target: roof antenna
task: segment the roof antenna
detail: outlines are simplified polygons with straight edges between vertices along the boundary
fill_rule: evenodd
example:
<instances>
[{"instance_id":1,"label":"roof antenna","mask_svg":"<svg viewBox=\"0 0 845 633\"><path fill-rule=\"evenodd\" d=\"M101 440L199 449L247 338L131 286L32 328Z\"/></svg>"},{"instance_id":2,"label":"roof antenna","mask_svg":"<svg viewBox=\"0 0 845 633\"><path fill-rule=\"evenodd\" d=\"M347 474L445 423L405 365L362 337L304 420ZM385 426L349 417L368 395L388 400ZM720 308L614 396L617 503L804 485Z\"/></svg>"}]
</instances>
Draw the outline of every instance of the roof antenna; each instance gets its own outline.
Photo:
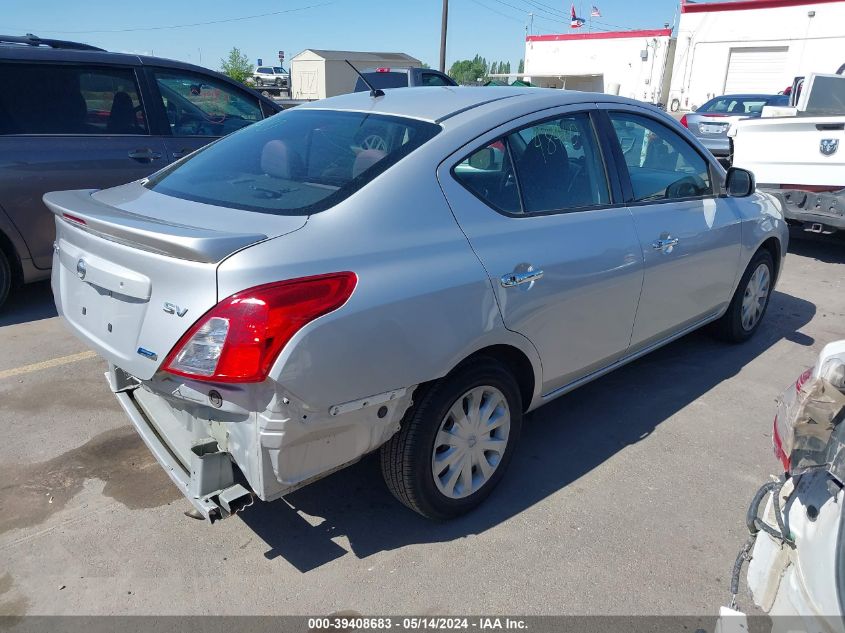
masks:
<instances>
[{"instance_id":1,"label":"roof antenna","mask_svg":"<svg viewBox=\"0 0 845 633\"><path fill-rule=\"evenodd\" d=\"M366 86L370 88L370 96L374 98L378 97L385 96L385 93L380 89L376 89L355 67L352 63L345 59L344 61L350 66L355 73L359 76Z\"/></svg>"}]
</instances>

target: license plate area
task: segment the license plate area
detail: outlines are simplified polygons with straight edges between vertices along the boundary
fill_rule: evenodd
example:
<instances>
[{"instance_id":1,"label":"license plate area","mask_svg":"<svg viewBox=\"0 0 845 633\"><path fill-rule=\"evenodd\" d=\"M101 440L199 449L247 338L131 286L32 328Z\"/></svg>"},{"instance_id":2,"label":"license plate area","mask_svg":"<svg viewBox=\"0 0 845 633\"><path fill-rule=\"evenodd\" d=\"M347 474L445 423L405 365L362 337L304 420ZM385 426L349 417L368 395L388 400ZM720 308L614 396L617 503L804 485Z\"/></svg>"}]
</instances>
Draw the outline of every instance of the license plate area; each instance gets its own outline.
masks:
<instances>
[{"instance_id":1,"label":"license plate area","mask_svg":"<svg viewBox=\"0 0 845 633\"><path fill-rule=\"evenodd\" d=\"M698 125L700 132L704 134L723 134L727 126L724 124L702 123Z\"/></svg>"}]
</instances>

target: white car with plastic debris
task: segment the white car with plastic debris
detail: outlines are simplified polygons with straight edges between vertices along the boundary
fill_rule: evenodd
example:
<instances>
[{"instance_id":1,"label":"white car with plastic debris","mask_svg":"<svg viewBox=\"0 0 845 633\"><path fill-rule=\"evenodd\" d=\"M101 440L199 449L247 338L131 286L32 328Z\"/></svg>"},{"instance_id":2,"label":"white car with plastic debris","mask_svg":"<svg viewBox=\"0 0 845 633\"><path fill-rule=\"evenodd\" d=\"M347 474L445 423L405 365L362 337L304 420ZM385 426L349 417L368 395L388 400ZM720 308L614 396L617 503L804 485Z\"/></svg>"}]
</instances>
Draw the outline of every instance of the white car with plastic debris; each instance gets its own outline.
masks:
<instances>
[{"instance_id":1,"label":"white car with plastic debris","mask_svg":"<svg viewBox=\"0 0 845 633\"><path fill-rule=\"evenodd\" d=\"M733 600L732 609L722 609L721 631L740 629L744 616L735 610L741 567L749 559L747 582L755 603L773 618L774 630L833 632L842 633L845 627L845 487L845 339L827 345L822 351L815 366L802 374L779 399L773 426L774 451L785 471L785 475L762 486L753 499L746 518L750 536L735 562L731 586ZM761 502L769 497L762 516L759 511Z\"/></svg>"}]
</instances>

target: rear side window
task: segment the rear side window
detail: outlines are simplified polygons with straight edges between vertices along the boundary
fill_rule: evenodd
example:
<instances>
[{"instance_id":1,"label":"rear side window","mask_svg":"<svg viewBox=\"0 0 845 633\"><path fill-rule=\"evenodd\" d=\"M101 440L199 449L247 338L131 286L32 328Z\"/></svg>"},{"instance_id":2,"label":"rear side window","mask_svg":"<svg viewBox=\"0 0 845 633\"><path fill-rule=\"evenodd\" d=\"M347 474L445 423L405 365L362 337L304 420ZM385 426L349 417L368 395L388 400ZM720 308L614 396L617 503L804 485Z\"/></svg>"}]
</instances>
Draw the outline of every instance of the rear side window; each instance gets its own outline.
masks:
<instances>
[{"instance_id":1,"label":"rear side window","mask_svg":"<svg viewBox=\"0 0 845 633\"><path fill-rule=\"evenodd\" d=\"M476 151L455 167L453 172L457 180L473 193L494 208L511 213L534 213L565 212L608 204L610 200L605 169L591 121L588 113L575 113L522 128Z\"/></svg>"},{"instance_id":2,"label":"rear side window","mask_svg":"<svg viewBox=\"0 0 845 633\"><path fill-rule=\"evenodd\" d=\"M297 109L285 111L209 146L184 161L160 172L146 183L148 188L166 195L220 206L281 215L303 215L318 212L335 205L433 137L441 128L435 124L404 118L355 112Z\"/></svg>"},{"instance_id":3,"label":"rear side window","mask_svg":"<svg viewBox=\"0 0 845 633\"><path fill-rule=\"evenodd\" d=\"M435 73L427 72L423 72L421 75L421 85L426 86L443 86L454 85L445 79L440 75Z\"/></svg>"},{"instance_id":4,"label":"rear side window","mask_svg":"<svg viewBox=\"0 0 845 633\"><path fill-rule=\"evenodd\" d=\"M678 134L662 124L650 118L634 114L619 112L611 112L610 117L627 166L635 201L651 201L690 198L712 195L713 191L707 161L685 140Z\"/></svg>"},{"instance_id":5,"label":"rear side window","mask_svg":"<svg viewBox=\"0 0 845 633\"><path fill-rule=\"evenodd\" d=\"M722 114L734 116L739 115L749 115L758 114L769 101L768 97L760 96L762 97L719 97L708 102L696 110L697 113L716 114Z\"/></svg>"},{"instance_id":6,"label":"rear side window","mask_svg":"<svg viewBox=\"0 0 845 633\"><path fill-rule=\"evenodd\" d=\"M0 134L54 134L58 135L147 134L147 125L134 70L126 68L39 64L1 64L0 69L0 84L8 89L0 90Z\"/></svg>"}]
</instances>

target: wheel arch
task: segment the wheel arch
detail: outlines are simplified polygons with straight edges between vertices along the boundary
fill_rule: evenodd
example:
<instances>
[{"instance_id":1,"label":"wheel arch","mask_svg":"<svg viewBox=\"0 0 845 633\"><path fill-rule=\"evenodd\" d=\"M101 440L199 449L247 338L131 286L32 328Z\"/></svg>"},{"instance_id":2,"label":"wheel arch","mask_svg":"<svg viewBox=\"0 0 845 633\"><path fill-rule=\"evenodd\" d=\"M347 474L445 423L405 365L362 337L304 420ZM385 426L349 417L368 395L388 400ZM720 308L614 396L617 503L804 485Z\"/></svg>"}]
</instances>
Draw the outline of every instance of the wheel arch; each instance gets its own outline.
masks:
<instances>
[{"instance_id":1,"label":"wheel arch","mask_svg":"<svg viewBox=\"0 0 845 633\"><path fill-rule=\"evenodd\" d=\"M774 268L773 273L773 277L776 281L779 278L781 263L782 246L778 238L771 236L764 240L755 253L766 249L770 254L772 258Z\"/></svg>"},{"instance_id":2,"label":"wheel arch","mask_svg":"<svg viewBox=\"0 0 845 633\"><path fill-rule=\"evenodd\" d=\"M482 357L492 358L507 368L513 376L519 386L524 411L528 411L532 404L536 393L539 388L537 373L529 356L522 350L510 344L494 344L478 349L460 361L449 373L453 372L465 366Z\"/></svg>"},{"instance_id":3,"label":"wheel arch","mask_svg":"<svg viewBox=\"0 0 845 633\"><path fill-rule=\"evenodd\" d=\"M0 250L6 258L8 260L12 275L12 288L23 284L23 270L20 256L12 241L0 227Z\"/></svg>"}]
</instances>

